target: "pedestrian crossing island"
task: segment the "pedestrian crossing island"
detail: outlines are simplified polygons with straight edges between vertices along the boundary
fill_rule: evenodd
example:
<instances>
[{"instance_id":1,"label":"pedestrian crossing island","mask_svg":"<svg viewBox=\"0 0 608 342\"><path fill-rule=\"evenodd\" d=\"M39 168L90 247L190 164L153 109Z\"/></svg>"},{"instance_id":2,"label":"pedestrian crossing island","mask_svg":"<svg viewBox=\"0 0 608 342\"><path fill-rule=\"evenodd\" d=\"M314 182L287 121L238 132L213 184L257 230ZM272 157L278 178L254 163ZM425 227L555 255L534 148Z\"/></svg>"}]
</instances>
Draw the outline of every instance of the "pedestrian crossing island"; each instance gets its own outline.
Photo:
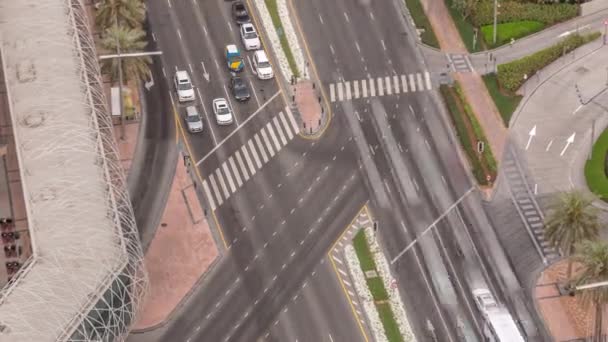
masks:
<instances>
[{"instance_id":1,"label":"pedestrian crossing island","mask_svg":"<svg viewBox=\"0 0 608 342\"><path fill-rule=\"evenodd\" d=\"M289 107L285 107L285 112L281 111L275 116L261 129L231 155L218 167L212 172L208 172L202 183L203 190L212 211L223 204L251 178L290 141L299 133L299 127Z\"/></svg>"},{"instance_id":2,"label":"pedestrian crossing island","mask_svg":"<svg viewBox=\"0 0 608 342\"><path fill-rule=\"evenodd\" d=\"M424 91L433 89L429 71L422 73L417 73L388 76L358 80L333 83L329 85L331 102L344 101L374 97L378 97Z\"/></svg>"}]
</instances>

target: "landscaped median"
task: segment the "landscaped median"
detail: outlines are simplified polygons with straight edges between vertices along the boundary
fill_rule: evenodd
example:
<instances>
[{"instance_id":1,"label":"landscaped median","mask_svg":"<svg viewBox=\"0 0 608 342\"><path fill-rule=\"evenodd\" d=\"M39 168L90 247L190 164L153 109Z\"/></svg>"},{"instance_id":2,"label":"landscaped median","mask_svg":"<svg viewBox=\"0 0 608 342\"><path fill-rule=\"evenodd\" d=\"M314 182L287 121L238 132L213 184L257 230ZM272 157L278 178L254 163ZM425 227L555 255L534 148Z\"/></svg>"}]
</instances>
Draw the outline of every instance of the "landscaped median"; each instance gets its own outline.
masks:
<instances>
[{"instance_id":1,"label":"landscaped median","mask_svg":"<svg viewBox=\"0 0 608 342\"><path fill-rule=\"evenodd\" d=\"M608 201L608 183L607 170L608 138L608 129L603 132L595 143L593 147L591 159L586 162L585 169L585 176L589 189L595 194L603 200Z\"/></svg>"},{"instance_id":2,"label":"landscaped median","mask_svg":"<svg viewBox=\"0 0 608 342\"><path fill-rule=\"evenodd\" d=\"M416 341L408 321L399 293L396 289L387 290L392 282L388 265L374 238L370 228L360 230L353 240L353 245L345 248L346 259L354 281L355 288L361 300L370 325L371 332L375 341L406 342L412 342Z\"/></svg>"},{"instance_id":3,"label":"landscaped median","mask_svg":"<svg viewBox=\"0 0 608 342\"><path fill-rule=\"evenodd\" d=\"M495 159L481 126L466 99L457 81L453 86L441 85L440 90L450 114L458 135L461 144L471 164L473 174L480 185L489 185L496 179L497 167ZM484 146L480 149L480 143Z\"/></svg>"},{"instance_id":4,"label":"landscaped median","mask_svg":"<svg viewBox=\"0 0 608 342\"><path fill-rule=\"evenodd\" d=\"M405 0L406 5L410 13L415 25L416 29L421 30L420 38L422 43L435 48L439 48L439 44L436 37L432 27L425 13L420 0Z\"/></svg>"},{"instance_id":5,"label":"landscaped median","mask_svg":"<svg viewBox=\"0 0 608 342\"><path fill-rule=\"evenodd\" d=\"M291 80L292 76L300 77L304 69L304 57L291 21L287 5L286 0L252 0L260 14L262 22L268 34L269 42L271 44L280 65L281 72L287 80Z\"/></svg>"}]
</instances>

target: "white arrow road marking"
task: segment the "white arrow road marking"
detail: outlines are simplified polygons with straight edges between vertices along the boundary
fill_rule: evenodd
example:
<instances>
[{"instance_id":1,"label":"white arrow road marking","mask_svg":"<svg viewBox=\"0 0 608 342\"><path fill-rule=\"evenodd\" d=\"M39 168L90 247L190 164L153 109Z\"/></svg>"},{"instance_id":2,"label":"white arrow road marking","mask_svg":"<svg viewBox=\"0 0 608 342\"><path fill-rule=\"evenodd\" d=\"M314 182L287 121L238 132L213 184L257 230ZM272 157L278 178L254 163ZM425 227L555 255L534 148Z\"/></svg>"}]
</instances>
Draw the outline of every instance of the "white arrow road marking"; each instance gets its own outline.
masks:
<instances>
[{"instance_id":1,"label":"white arrow road marking","mask_svg":"<svg viewBox=\"0 0 608 342\"><path fill-rule=\"evenodd\" d=\"M201 65L203 69L203 76L207 82L208 80L209 82L209 74L207 72L203 61L201 61Z\"/></svg>"},{"instance_id":2,"label":"white arrow road marking","mask_svg":"<svg viewBox=\"0 0 608 342\"><path fill-rule=\"evenodd\" d=\"M530 130L529 134L529 138L527 142L525 150L526 149L527 151L529 147L533 138L536 134L536 125L534 125L534 127Z\"/></svg>"},{"instance_id":3,"label":"white arrow road marking","mask_svg":"<svg viewBox=\"0 0 608 342\"><path fill-rule=\"evenodd\" d=\"M572 144L574 142L575 134L577 133L573 133L567 140L567 142L565 146L562 151L561 150L560 156L563 156L570 144Z\"/></svg>"}]
</instances>

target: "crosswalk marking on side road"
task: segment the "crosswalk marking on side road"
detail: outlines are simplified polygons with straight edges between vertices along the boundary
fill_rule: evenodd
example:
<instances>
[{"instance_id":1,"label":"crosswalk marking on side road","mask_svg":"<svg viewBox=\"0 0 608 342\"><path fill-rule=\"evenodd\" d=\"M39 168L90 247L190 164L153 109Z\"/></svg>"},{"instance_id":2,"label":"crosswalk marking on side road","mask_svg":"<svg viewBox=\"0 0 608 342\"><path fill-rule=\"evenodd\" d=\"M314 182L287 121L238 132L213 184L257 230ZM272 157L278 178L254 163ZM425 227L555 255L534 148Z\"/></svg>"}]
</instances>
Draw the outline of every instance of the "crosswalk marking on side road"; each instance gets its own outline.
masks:
<instances>
[{"instance_id":1,"label":"crosswalk marking on side road","mask_svg":"<svg viewBox=\"0 0 608 342\"><path fill-rule=\"evenodd\" d=\"M403 93L432 90L433 86L430 73L424 72L397 75L338 82L329 84L331 102L346 101L370 97L397 95Z\"/></svg>"},{"instance_id":2,"label":"crosswalk marking on side road","mask_svg":"<svg viewBox=\"0 0 608 342\"><path fill-rule=\"evenodd\" d=\"M259 139L259 135L256 133L254 136L254 137L256 144L256 145L262 156L263 163L265 164L269 160L267 155L263 147L263 145L260 138Z\"/></svg>"},{"instance_id":3,"label":"crosswalk marking on side road","mask_svg":"<svg viewBox=\"0 0 608 342\"><path fill-rule=\"evenodd\" d=\"M228 158L232 170L232 174L233 174L239 188L243 185L242 179L237 169L236 165L232 156L230 156L229 159Z\"/></svg>"},{"instance_id":4,"label":"crosswalk marking on side road","mask_svg":"<svg viewBox=\"0 0 608 342\"><path fill-rule=\"evenodd\" d=\"M262 128L224 160L214 171L209 173L208 177L202 180L203 191L211 210L215 210L219 207L248 182L264 165L299 133L299 127L290 109L286 106L284 111L280 112L269 120Z\"/></svg>"}]
</instances>

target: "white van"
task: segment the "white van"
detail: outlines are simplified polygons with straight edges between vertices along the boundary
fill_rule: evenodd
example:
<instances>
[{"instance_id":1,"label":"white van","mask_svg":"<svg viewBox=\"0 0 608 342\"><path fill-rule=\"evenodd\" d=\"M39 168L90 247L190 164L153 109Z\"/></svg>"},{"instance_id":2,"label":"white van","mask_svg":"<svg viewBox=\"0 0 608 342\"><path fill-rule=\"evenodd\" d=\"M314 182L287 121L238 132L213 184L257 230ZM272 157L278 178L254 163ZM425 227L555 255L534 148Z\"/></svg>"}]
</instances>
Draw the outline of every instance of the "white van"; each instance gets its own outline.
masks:
<instances>
[{"instance_id":1,"label":"white van","mask_svg":"<svg viewBox=\"0 0 608 342\"><path fill-rule=\"evenodd\" d=\"M265 80L273 78L273 72L272 67L270 63L264 50L258 50L254 52L253 61L253 65L257 75L259 79Z\"/></svg>"}]
</instances>

